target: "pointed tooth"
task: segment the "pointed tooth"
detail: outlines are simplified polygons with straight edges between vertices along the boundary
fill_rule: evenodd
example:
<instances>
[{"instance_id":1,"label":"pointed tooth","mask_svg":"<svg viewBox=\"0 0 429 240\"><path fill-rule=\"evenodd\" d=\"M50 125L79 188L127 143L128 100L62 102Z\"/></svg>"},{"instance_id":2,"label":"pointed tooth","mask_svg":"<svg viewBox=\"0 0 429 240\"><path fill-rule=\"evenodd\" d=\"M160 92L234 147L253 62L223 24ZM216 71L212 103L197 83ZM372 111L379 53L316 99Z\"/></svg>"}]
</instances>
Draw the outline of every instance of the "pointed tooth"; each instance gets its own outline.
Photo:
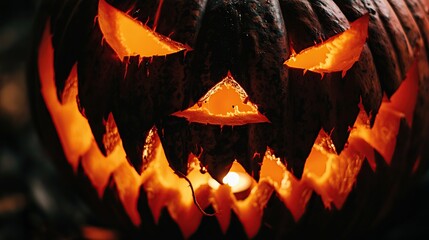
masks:
<instances>
[{"instance_id":1,"label":"pointed tooth","mask_svg":"<svg viewBox=\"0 0 429 240\"><path fill-rule=\"evenodd\" d=\"M383 96L383 92L371 52L368 46L365 45L360 57L359 61L351 68L346 76L345 75L344 81L349 81L354 82L357 87L360 91L361 101L367 114L371 117L371 125L373 124L376 116L381 105Z\"/></svg>"},{"instance_id":2,"label":"pointed tooth","mask_svg":"<svg viewBox=\"0 0 429 240\"><path fill-rule=\"evenodd\" d=\"M359 111L358 105L360 100L360 90L355 81L346 81L349 79L343 79L340 73L333 73L328 75L323 81L323 84L326 90L329 101L328 107L328 112L322 120L323 129L329 134L334 144L338 155L342 151L350 133L350 129L354 124L358 115Z\"/></svg>"},{"instance_id":3,"label":"pointed tooth","mask_svg":"<svg viewBox=\"0 0 429 240\"><path fill-rule=\"evenodd\" d=\"M151 86L152 82L146 79L146 72L149 68L146 64L141 62L139 56L127 58L123 62L124 72L122 76L118 78L114 89L113 114L115 120L122 140L124 148L127 154L127 158L131 165L136 169L140 174L145 166L142 157L143 151L147 135L149 131L153 126L155 121L154 102L151 95ZM148 59L143 60L148 62Z\"/></svg>"},{"instance_id":4,"label":"pointed tooth","mask_svg":"<svg viewBox=\"0 0 429 240\"><path fill-rule=\"evenodd\" d=\"M320 75L309 71L304 77L301 71L294 69L289 69L289 87L290 93L288 97L282 129L285 138L284 149L284 155L281 155L275 151L277 157L285 158L287 168L298 178L301 178L305 162L322 127L321 120L327 105L326 97L326 93L322 91L323 87L320 79ZM283 149L279 147L277 151Z\"/></svg>"},{"instance_id":5,"label":"pointed tooth","mask_svg":"<svg viewBox=\"0 0 429 240\"><path fill-rule=\"evenodd\" d=\"M276 121L269 124L253 124L249 126L249 156L251 160L252 171L252 175L255 180L259 180L260 172L263 159L268 146L270 149L277 148L278 150L277 144L281 146L284 141L279 127L281 124Z\"/></svg>"},{"instance_id":6,"label":"pointed tooth","mask_svg":"<svg viewBox=\"0 0 429 240\"><path fill-rule=\"evenodd\" d=\"M52 43L54 48L54 59L55 81L57 89L57 94L60 101L64 89L66 85L66 82L73 67L76 62L80 57L85 55L82 50L92 33L94 24L94 19L97 14L98 1L82 1L78 2L68 1L61 4L55 4L53 14L51 18Z\"/></svg>"},{"instance_id":7,"label":"pointed tooth","mask_svg":"<svg viewBox=\"0 0 429 240\"><path fill-rule=\"evenodd\" d=\"M264 224L261 225L259 232L271 233L273 229L280 229L287 225L292 225L296 224L296 220L294 218L293 208L285 203L280 194L272 194L264 209L263 214L262 220ZM275 236L273 235L267 235L268 238Z\"/></svg>"},{"instance_id":8,"label":"pointed tooth","mask_svg":"<svg viewBox=\"0 0 429 240\"><path fill-rule=\"evenodd\" d=\"M192 239L202 239L207 238L208 234L209 231L210 233L210 238L215 239L221 239L225 238L225 231L222 231L222 225L218 219L219 219L219 215L216 215L216 217L207 216L203 216L199 227L197 231L192 235ZM215 211L219 208L215 208L212 203L211 205L210 205L204 209L205 212L210 213L217 212ZM220 206L218 202L216 202L216 206ZM227 213L223 214L221 216L225 216ZM230 211L229 207L228 209L228 213Z\"/></svg>"},{"instance_id":9,"label":"pointed tooth","mask_svg":"<svg viewBox=\"0 0 429 240\"><path fill-rule=\"evenodd\" d=\"M147 167L148 162L145 162L143 158L143 152L146 141L146 139L151 128L150 125L146 125L146 126L132 116L129 111L126 111L126 109L121 110L115 109L113 116L116 122L116 123L120 137L122 140L123 146L126 153L128 162L132 165L139 174Z\"/></svg>"},{"instance_id":10,"label":"pointed tooth","mask_svg":"<svg viewBox=\"0 0 429 240\"><path fill-rule=\"evenodd\" d=\"M239 132L233 129L236 127L226 126L221 127L217 125L206 125L194 123L192 126L194 135L198 135L197 141L202 149L202 153L200 157L200 162L207 170L212 177L221 183L223 178L229 171L235 158L235 147L240 138Z\"/></svg>"},{"instance_id":11,"label":"pointed tooth","mask_svg":"<svg viewBox=\"0 0 429 240\"><path fill-rule=\"evenodd\" d=\"M208 172L213 179L222 184L223 183L223 179L227 174L232 166L234 159L233 153L231 150L230 152L223 154L217 154L213 155L203 152L203 153L200 160L202 164L206 167Z\"/></svg>"},{"instance_id":12,"label":"pointed tooth","mask_svg":"<svg viewBox=\"0 0 429 240\"><path fill-rule=\"evenodd\" d=\"M125 151L127 155L127 160L140 175L147 165L143 158L143 152L146 138L150 130L143 130L136 126L134 127L130 124L125 121L124 122L118 121L118 129L123 145ZM135 132L129 130L131 127Z\"/></svg>"},{"instance_id":13,"label":"pointed tooth","mask_svg":"<svg viewBox=\"0 0 429 240\"><path fill-rule=\"evenodd\" d=\"M234 158L244 168L249 175L252 175L252 159L250 155L249 154L249 145L248 136L249 128L248 124L243 126L236 126L232 129L235 133L233 134L238 134L239 138L238 139L234 145L233 150L234 154Z\"/></svg>"},{"instance_id":14,"label":"pointed tooth","mask_svg":"<svg viewBox=\"0 0 429 240\"><path fill-rule=\"evenodd\" d=\"M248 239L249 237L249 235L247 235L246 230L238 215L235 211L231 209L229 214L230 214L230 221L228 229L225 234L224 237L226 239Z\"/></svg>"},{"instance_id":15,"label":"pointed tooth","mask_svg":"<svg viewBox=\"0 0 429 240\"><path fill-rule=\"evenodd\" d=\"M142 156L146 138L149 131L149 129L145 130L141 128L142 127L120 118L117 122L118 128L119 133L122 140L123 146L126 153L128 162L134 167L136 171L140 174L143 170L145 168ZM129 129L132 128L132 130Z\"/></svg>"},{"instance_id":16,"label":"pointed tooth","mask_svg":"<svg viewBox=\"0 0 429 240\"><path fill-rule=\"evenodd\" d=\"M153 239L160 235L158 226L155 222L155 221L151 208L149 204L148 191L147 193L143 185L140 188L138 196L137 207L140 217L141 215L142 222L145 222L141 226L142 231L144 231L146 237Z\"/></svg>"},{"instance_id":17,"label":"pointed tooth","mask_svg":"<svg viewBox=\"0 0 429 240\"><path fill-rule=\"evenodd\" d=\"M349 82L344 82L341 75L346 73L337 72L339 73L328 73L322 74L322 84L325 89L321 92L321 98L327 100L321 109L322 122L324 129L328 132L332 132L332 137L336 146L339 151L343 148L349 134L349 126L353 126L358 111L357 106L359 102L359 94L357 89ZM314 12L320 24L322 31L322 37L326 39L327 38L332 37L347 30L350 26L349 22L338 6L332 1L314 0L316 1L308 1L311 5ZM355 110L351 114L348 108L350 104L352 108L355 101ZM346 93L349 95L342 95L346 92L341 91L345 89L351 91Z\"/></svg>"},{"instance_id":18,"label":"pointed tooth","mask_svg":"<svg viewBox=\"0 0 429 240\"><path fill-rule=\"evenodd\" d=\"M175 172L179 172L184 175L188 175L188 158L191 151L191 146L189 124L186 119L185 119L172 116L164 118L160 123L157 124L158 134L160 138L166 156L170 166Z\"/></svg>"},{"instance_id":19,"label":"pointed tooth","mask_svg":"<svg viewBox=\"0 0 429 240\"><path fill-rule=\"evenodd\" d=\"M118 192L116 184L113 179L112 177L109 181L108 186L103 193L102 198L102 205L113 206L114 206L115 218L112 219L112 223L116 225L116 224L125 226L128 224L132 224L132 223L125 210L124 207L120 201L120 197L118 196Z\"/></svg>"},{"instance_id":20,"label":"pointed tooth","mask_svg":"<svg viewBox=\"0 0 429 240\"><path fill-rule=\"evenodd\" d=\"M242 30L249 34L242 35L241 42L242 48L248 50L241 52L240 61L236 62L231 70L232 74L236 80L243 88L247 92L250 101L257 104L259 112L269 119L270 123L250 124L249 129L247 161L247 165L249 169L248 173L258 180L263 157L268 146L281 145L284 143L282 133L278 131L282 125L282 116L285 109L285 102L288 85L288 70L283 63L285 57L289 55L288 43L285 41L286 29L281 15L279 3L273 2L262 2L255 8L249 5L243 6L242 21ZM273 13L273 18L265 19L271 23L269 27L265 26L265 21L254 22L252 17L259 12L269 12ZM257 24L261 31L256 32L249 28L252 24ZM245 24L249 22L253 23L251 24ZM270 43L277 43L274 45Z\"/></svg>"},{"instance_id":21,"label":"pointed tooth","mask_svg":"<svg viewBox=\"0 0 429 240\"><path fill-rule=\"evenodd\" d=\"M160 213L160 216L158 221L157 222L158 231L156 237L156 238L163 239L169 239L173 237L184 238L183 233L180 227L176 221L172 218L170 212L167 207L163 207Z\"/></svg>"},{"instance_id":22,"label":"pointed tooth","mask_svg":"<svg viewBox=\"0 0 429 240\"><path fill-rule=\"evenodd\" d=\"M125 151L127 155L127 159L129 163L133 166L138 173L141 173L144 167L142 156L146 138L148 133L150 129L149 127L145 127L132 116L125 109L121 110L115 109L113 113L123 145Z\"/></svg>"},{"instance_id":23,"label":"pointed tooth","mask_svg":"<svg viewBox=\"0 0 429 240\"><path fill-rule=\"evenodd\" d=\"M115 146L114 142L110 141L116 127L113 118L109 120L109 114L112 110L113 97L115 85L118 78L122 78L124 74L124 67L118 59L110 57L115 53L108 45L99 46L103 36L97 24L92 32L89 40L83 48L83 53L79 60L77 65L78 85L78 94L80 106L88 120L90 126L95 139L100 150L105 156L111 152ZM109 137L105 144L105 136Z\"/></svg>"}]
</instances>

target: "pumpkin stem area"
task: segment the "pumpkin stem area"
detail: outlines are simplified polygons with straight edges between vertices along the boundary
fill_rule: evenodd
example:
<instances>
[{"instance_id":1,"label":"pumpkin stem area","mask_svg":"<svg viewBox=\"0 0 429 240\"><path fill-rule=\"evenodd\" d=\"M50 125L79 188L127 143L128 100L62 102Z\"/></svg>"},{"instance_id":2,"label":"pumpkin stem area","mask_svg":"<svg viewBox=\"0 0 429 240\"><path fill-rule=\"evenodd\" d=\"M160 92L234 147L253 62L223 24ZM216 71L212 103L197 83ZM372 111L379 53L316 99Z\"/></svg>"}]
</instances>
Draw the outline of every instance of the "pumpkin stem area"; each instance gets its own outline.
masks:
<instances>
[{"instance_id":1,"label":"pumpkin stem area","mask_svg":"<svg viewBox=\"0 0 429 240\"><path fill-rule=\"evenodd\" d=\"M270 122L267 118L259 112L257 106L250 101L248 96L244 89L236 82L230 74L211 89L195 104L191 107L183 111L181 111L171 114L174 116L186 118L190 122L218 125L227 125L231 126L242 125L252 123L257 123Z\"/></svg>"}]
</instances>

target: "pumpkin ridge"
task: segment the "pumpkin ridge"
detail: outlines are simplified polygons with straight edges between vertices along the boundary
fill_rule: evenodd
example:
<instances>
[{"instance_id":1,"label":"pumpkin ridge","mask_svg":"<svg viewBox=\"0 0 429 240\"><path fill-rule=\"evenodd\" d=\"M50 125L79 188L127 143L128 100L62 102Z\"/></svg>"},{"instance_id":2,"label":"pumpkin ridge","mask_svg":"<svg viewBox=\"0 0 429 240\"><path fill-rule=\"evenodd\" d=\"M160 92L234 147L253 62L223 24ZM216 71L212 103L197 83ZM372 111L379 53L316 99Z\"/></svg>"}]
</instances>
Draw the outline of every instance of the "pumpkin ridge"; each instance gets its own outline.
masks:
<instances>
[{"instance_id":1,"label":"pumpkin ridge","mask_svg":"<svg viewBox=\"0 0 429 240\"><path fill-rule=\"evenodd\" d=\"M280 5L284 19L286 28L291 46L290 46L295 52L299 52L320 42L325 39L322 33L321 27L317 17L310 4L308 0L302 1L296 0L291 1L280 1ZM300 38L301 34L303 36Z\"/></svg>"},{"instance_id":2,"label":"pumpkin ridge","mask_svg":"<svg viewBox=\"0 0 429 240\"><path fill-rule=\"evenodd\" d=\"M85 43L85 41L89 39L92 29L94 19L96 15L97 6L97 1L93 0L88 1L78 1L75 6L76 1L68 1L63 4L55 6L55 8L51 11L54 13L50 22L51 26L52 42L54 49L54 59L55 79L55 83L57 87L57 95L61 102L61 96L64 89L66 80L67 80L74 65L81 54L81 50ZM55 14L59 8L62 8L56 16ZM86 26L83 29L82 26Z\"/></svg>"},{"instance_id":3,"label":"pumpkin ridge","mask_svg":"<svg viewBox=\"0 0 429 240\"><path fill-rule=\"evenodd\" d=\"M413 17L413 16L405 1L403 0L389 0L389 3L395 12L395 13L398 17L399 21L400 21L406 35L411 46L416 46L413 50L414 54L418 51L417 49L419 45L424 45L421 33L417 24Z\"/></svg>"},{"instance_id":4,"label":"pumpkin ridge","mask_svg":"<svg viewBox=\"0 0 429 240\"><path fill-rule=\"evenodd\" d=\"M376 11L371 15L373 25L370 24L369 33L369 37L368 41L374 60L383 91L390 97L396 90L399 86L402 80L401 77L402 74L400 69L398 67L398 58L395 51L392 43L389 37L388 38L388 33L384 27L383 22L380 18L380 14ZM370 4L371 8L377 8L373 0L367 3Z\"/></svg>"},{"instance_id":5,"label":"pumpkin ridge","mask_svg":"<svg viewBox=\"0 0 429 240\"><path fill-rule=\"evenodd\" d=\"M411 1L407 1L407 5L414 19L417 24L421 34L424 41L425 48L427 53L427 57L429 57L429 18L427 12L425 12L424 8L424 4L418 1L414 0L409 0Z\"/></svg>"},{"instance_id":6,"label":"pumpkin ridge","mask_svg":"<svg viewBox=\"0 0 429 240\"><path fill-rule=\"evenodd\" d=\"M345 16L340 9L333 0L314 0L310 1L312 7L318 18L318 21L321 22L321 26L323 30L324 41L337 34L341 33L350 28L349 22L347 20Z\"/></svg>"},{"instance_id":7,"label":"pumpkin ridge","mask_svg":"<svg viewBox=\"0 0 429 240\"><path fill-rule=\"evenodd\" d=\"M409 42L402 25L397 16L395 12L387 1L388 0L382 0L380 1L374 1L374 3L378 9L377 13L378 12L382 21L387 34L392 41L391 41L397 56L398 67L401 71L401 76L400 80L404 79L414 59L414 53L413 53Z\"/></svg>"}]
</instances>

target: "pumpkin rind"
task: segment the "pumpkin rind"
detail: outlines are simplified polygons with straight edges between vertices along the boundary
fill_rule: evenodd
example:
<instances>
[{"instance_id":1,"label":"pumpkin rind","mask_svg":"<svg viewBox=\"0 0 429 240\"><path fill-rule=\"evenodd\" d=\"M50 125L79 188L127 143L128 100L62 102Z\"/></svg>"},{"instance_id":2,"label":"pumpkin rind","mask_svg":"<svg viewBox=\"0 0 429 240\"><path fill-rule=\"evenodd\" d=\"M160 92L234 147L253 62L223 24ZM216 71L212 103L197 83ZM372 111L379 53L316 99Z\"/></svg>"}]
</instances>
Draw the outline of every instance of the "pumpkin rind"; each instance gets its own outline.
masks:
<instances>
[{"instance_id":1,"label":"pumpkin rind","mask_svg":"<svg viewBox=\"0 0 429 240\"><path fill-rule=\"evenodd\" d=\"M355 1L289 1L264 2L250 1L245 3L210 1L177 2L179 9L166 0L162 12L173 11L172 17L166 15L154 22L154 8L145 8L149 13L129 12L143 19L150 15L148 23L163 34L171 33L175 20L180 19L177 25L187 27L171 34L171 38L194 47L194 52L174 54L141 61L138 57L129 57L125 68L107 56L112 52L110 48L96 49L100 36L96 25L90 24L95 29L89 37L83 34L82 41L74 42L68 39L64 43L60 36L75 36L81 24L88 24L91 15L69 1L52 9L59 14L52 17L55 73L58 93L61 97L69 73L76 61L79 78L79 96L82 112L86 115L100 150L108 156L111 150L102 143L102 137L111 130L105 126L111 110L131 165L140 173L149 164L141 158L147 134L155 123L172 170L188 173L188 155L201 155L201 162L206 165L215 164L220 160L221 169L227 168L235 157L257 180L264 151L269 147L283 160L294 175L301 177L306 160L321 129L331 133L338 154L347 147L349 130L359 112L358 104L360 100L373 122L381 104L382 93L392 96L409 71L411 56L404 41L410 43L412 50L421 51L418 59L419 73L419 93L412 128L404 119L400 119L396 146L390 166L376 150L374 160L378 168L375 172L364 162L353 190L341 209L326 210L326 196L311 195L307 210L299 222L293 223L289 209L283 209L288 228L271 230L265 224L272 222L272 211L263 211L261 230L257 236L257 229L249 230L252 223L243 221L243 213L236 209L231 209L229 227L214 224L205 216L198 231L192 226L186 231L170 205L161 209L153 221L147 214L152 210L147 188L125 184L118 179L129 167L122 164L112 172L106 186L99 186L106 206L114 206L116 210L108 210L108 215L124 217L125 229L142 221L146 224L139 231L150 232L155 228L154 234L168 234L165 225L174 226L176 234L189 238L192 231L199 235L204 227L225 234L239 234L243 237L284 236L301 236L303 228L310 227L320 236L339 237L328 229L344 229L344 236L360 235L359 228L370 228L389 216L388 211L395 204L389 200L404 194L402 188L409 180L413 168L418 161L417 174L427 168L429 162L421 139L427 139L428 79L428 17L422 1L412 0L405 2L410 9L409 14L399 10L399 1L378 3ZM282 64L291 51L286 40L296 39L293 46L294 50L310 46L348 27L345 17L351 22L367 12L371 15L370 36L359 60L342 80L340 73L333 73L323 76L308 72L303 76L302 70L289 69ZM272 122L222 130L219 126L205 126L169 116L173 112L189 107L229 71ZM54 155L65 159L43 101L37 93L36 112L41 126L46 126L44 137L55 144ZM89 179L86 184L93 185L89 164L84 156L78 163L79 174ZM404 27L396 30L377 9L386 7L397 23ZM305 27L316 27L292 30L288 22L305 22ZM90 72L99 59L100 68L112 68L102 73ZM208 167L213 177L222 176L215 167ZM120 9L129 10L133 1L125 1ZM277 195L265 195L271 199L267 205L276 203ZM130 193L124 192L129 186L137 188ZM87 1L91 4L88 11L93 11L95 1ZM69 20L69 24L64 30L59 27ZM296 34L299 30L304 32L302 39ZM215 41L226 36L229 41ZM184 14L190 8L194 15ZM411 22L410 13L414 16L415 24ZM276 188L267 184L271 192ZM75 6L77 11L68 11ZM116 0L112 6L119 6ZM241 12L242 22L238 21Z\"/></svg>"}]
</instances>

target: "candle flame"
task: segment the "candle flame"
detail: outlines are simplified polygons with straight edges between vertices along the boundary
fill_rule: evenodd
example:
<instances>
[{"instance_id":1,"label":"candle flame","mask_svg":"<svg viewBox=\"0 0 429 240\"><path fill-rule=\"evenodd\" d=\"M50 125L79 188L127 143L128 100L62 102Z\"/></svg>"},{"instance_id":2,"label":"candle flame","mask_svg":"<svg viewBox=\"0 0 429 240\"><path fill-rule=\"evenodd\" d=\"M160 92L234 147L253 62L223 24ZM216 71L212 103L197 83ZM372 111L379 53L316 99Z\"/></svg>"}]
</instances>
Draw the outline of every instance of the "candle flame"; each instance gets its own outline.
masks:
<instances>
[{"instance_id":1,"label":"candle flame","mask_svg":"<svg viewBox=\"0 0 429 240\"><path fill-rule=\"evenodd\" d=\"M240 176L235 172L230 172L222 179L223 183L229 185L231 187L233 187L237 185L240 181Z\"/></svg>"}]
</instances>

